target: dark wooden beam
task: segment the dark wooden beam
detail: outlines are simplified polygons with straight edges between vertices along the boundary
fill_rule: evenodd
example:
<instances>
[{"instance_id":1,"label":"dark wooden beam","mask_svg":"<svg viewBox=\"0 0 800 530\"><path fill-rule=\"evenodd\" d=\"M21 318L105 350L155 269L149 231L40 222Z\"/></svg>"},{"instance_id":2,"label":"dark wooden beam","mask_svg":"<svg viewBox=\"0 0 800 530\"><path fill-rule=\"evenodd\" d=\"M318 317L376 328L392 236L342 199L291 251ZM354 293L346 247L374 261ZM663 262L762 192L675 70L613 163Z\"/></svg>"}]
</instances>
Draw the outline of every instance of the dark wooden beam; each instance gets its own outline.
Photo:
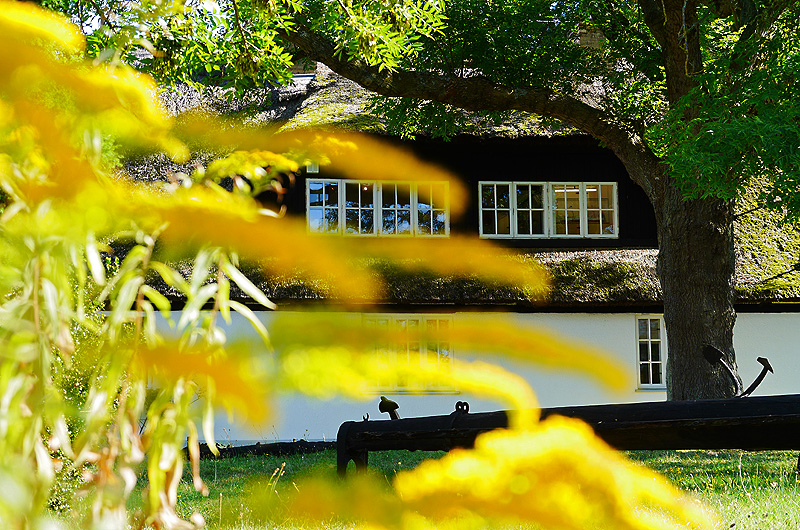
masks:
<instances>
[{"instance_id":1,"label":"dark wooden beam","mask_svg":"<svg viewBox=\"0 0 800 530\"><path fill-rule=\"evenodd\" d=\"M594 428L596 434L610 445L620 450L659 449L720 449L775 450L800 449L800 395L773 396L694 401L637 403L550 408L542 410L542 416L559 415L582 419ZM358 468L366 466L369 451L406 449L411 450L449 450L456 447L472 447L477 436L484 432L509 426L506 411L483 413L454 412L450 415L375 421L345 422L340 428L337 440L337 458L340 475L344 475L348 461L355 460Z\"/></svg>"}]
</instances>

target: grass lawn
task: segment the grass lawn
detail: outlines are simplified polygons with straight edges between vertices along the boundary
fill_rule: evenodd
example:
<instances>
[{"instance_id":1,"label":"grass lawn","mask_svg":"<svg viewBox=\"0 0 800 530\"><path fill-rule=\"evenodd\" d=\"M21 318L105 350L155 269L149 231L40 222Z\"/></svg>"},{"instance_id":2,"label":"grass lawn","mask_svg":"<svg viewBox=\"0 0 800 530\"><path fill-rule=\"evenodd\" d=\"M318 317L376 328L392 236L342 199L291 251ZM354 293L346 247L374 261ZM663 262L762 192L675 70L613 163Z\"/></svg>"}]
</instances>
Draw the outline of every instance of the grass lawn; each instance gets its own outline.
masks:
<instances>
[{"instance_id":1,"label":"grass lawn","mask_svg":"<svg viewBox=\"0 0 800 530\"><path fill-rule=\"evenodd\" d=\"M738 451L633 451L628 453L629 459L658 471L683 490L697 497L717 511L720 522L718 529L749 530L800 529L800 490L796 469L798 454L794 452L770 451L757 453ZM202 460L201 475L210 490L207 498L193 490L188 468L179 489L178 514L185 518L196 511L203 515L210 529L251 530L276 527L291 530L311 528L350 528L340 523L307 526L285 519L283 501L302 479L312 474L333 479L336 475L335 450L287 457L240 457ZM413 468L426 458L436 458L444 454L440 452L389 451L370 454L370 468L389 489L393 477L398 471ZM142 497L134 492L131 509Z\"/></svg>"},{"instance_id":2,"label":"grass lawn","mask_svg":"<svg viewBox=\"0 0 800 530\"><path fill-rule=\"evenodd\" d=\"M660 472L680 488L698 497L717 511L720 517L720 529L745 530L800 529L800 491L796 469L798 453L774 451L756 453L739 451L633 451L627 453L632 460ZM265 527L256 523L265 515L254 512L252 494L255 489L258 498L279 498L300 479L313 473L333 478L335 474L335 451L287 457L252 457L203 460L200 473L211 491L207 498L193 491L188 474L181 485L179 501L180 515L187 516L196 510L203 514L210 528L231 527L244 530ZM393 477L398 471L412 468L425 458L436 458L444 453L391 451L370 454L370 466L389 487ZM282 468L283 474L279 477L274 472Z\"/></svg>"},{"instance_id":3,"label":"grass lawn","mask_svg":"<svg viewBox=\"0 0 800 530\"><path fill-rule=\"evenodd\" d=\"M800 528L800 495L799 478L796 470L798 453L787 451L746 452L742 451L634 451L628 453L630 458L660 472L680 488L698 497L718 512L720 520L719 528L763 530Z\"/></svg>"}]
</instances>

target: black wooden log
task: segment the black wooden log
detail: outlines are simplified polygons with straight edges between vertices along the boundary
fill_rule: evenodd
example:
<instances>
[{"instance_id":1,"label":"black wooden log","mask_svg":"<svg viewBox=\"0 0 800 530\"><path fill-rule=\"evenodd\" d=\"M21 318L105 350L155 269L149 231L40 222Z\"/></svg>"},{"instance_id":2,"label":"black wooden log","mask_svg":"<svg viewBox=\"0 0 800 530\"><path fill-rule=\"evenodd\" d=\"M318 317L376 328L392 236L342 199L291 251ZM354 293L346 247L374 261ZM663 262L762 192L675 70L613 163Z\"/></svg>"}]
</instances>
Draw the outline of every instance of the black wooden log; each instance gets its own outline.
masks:
<instances>
[{"instance_id":1,"label":"black wooden log","mask_svg":"<svg viewBox=\"0 0 800 530\"><path fill-rule=\"evenodd\" d=\"M734 449L757 450L800 449L800 395L773 396L694 401L660 402L563 407L542 409L542 417L557 415L579 418L591 425L598 436L619 450L658 449ZM366 467L369 451L384 450L449 450L455 447L472 447L477 436L484 432L509 426L506 411L483 413L454 412L450 415L375 421L345 422L340 428L337 440L337 464L340 475L344 476L348 461L355 460L358 468Z\"/></svg>"}]
</instances>

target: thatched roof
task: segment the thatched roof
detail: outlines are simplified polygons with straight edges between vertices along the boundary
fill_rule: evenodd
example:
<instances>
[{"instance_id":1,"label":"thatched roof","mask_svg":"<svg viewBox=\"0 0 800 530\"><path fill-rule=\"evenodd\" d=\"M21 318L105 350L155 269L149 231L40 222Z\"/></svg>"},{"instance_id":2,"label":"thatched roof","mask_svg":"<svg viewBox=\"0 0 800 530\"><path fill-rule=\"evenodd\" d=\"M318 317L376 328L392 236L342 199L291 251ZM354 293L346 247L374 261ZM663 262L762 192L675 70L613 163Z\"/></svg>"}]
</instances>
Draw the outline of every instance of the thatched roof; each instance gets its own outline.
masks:
<instances>
[{"instance_id":1,"label":"thatched roof","mask_svg":"<svg viewBox=\"0 0 800 530\"><path fill-rule=\"evenodd\" d=\"M232 99L230 91L211 88L202 93L186 85L164 90L162 100L167 111L177 117L186 112L199 110L217 115L236 116L249 125L279 125L284 130L312 127L338 127L382 134L386 132L383 121L369 112L370 96L364 89L320 66L316 76L303 76L287 87L270 87L248 91L243 98ZM658 306L661 302L661 291L656 272L657 251L653 249L628 249L624 250L525 250L519 256L525 260L536 260L546 265L553 275L553 291L548 307L556 309L593 307ZM791 269L800 254L800 238L795 227L782 226L774 212L757 210L737 219L737 297L742 303L800 302L800 273L791 273L772 280L768 279ZM395 265L373 263L372 267L386 285L385 295L378 303L417 305L502 306L535 309L542 302L529 300L520 289L487 285L471 278L446 278L424 273L413 273ZM267 275L254 264L246 272L275 302L285 303L337 302L323 280L313 281L295 274ZM512 137L527 135L545 136L575 133L571 129L546 127L534 116L515 114L498 124L475 114L466 133L479 136ZM164 180L169 173L191 172L194 165L206 163L213 155L197 152L188 164L179 165L162 156L129 159L124 170L138 181ZM177 297L166 285L159 285L163 291ZM247 298L233 288L232 297ZM750 210L753 204L744 202L741 209ZM188 276L190 266L183 265Z\"/></svg>"}]
</instances>

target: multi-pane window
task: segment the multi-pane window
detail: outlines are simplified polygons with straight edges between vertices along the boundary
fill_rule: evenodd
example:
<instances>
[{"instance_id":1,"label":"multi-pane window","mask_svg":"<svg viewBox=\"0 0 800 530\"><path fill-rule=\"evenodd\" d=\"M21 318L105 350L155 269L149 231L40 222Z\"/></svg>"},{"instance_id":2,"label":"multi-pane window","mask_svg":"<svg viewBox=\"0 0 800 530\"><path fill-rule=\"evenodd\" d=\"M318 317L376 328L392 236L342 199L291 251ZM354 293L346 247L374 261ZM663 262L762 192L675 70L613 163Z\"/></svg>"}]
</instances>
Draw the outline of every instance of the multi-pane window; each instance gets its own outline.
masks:
<instances>
[{"instance_id":1,"label":"multi-pane window","mask_svg":"<svg viewBox=\"0 0 800 530\"><path fill-rule=\"evenodd\" d=\"M588 236L613 235L616 231L616 190L614 184L608 184L596 183L594 184L587 184L585 188L586 204L586 215L587 219L586 226Z\"/></svg>"},{"instance_id":2,"label":"multi-pane window","mask_svg":"<svg viewBox=\"0 0 800 530\"><path fill-rule=\"evenodd\" d=\"M447 184L443 182L437 182L433 183L421 183L417 185L416 203L417 211L417 226L419 234L430 235L442 235L446 234L449 227L448 203Z\"/></svg>"},{"instance_id":3,"label":"multi-pane window","mask_svg":"<svg viewBox=\"0 0 800 530\"><path fill-rule=\"evenodd\" d=\"M377 344L375 348L375 362L382 373L391 374L393 367L411 368L420 367L434 368L433 373L447 374L453 369L453 353L451 343L452 315L379 315L365 315L364 320L365 325L379 330L386 331L389 338ZM372 390L384 392L397 391L453 391L454 389L447 381L436 378L428 379L422 387L401 377L388 376L375 382L375 386Z\"/></svg>"},{"instance_id":4,"label":"multi-pane window","mask_svg":"<svg viewBox=\"0 0 800 530\"><path fill-rule=\"evenodd\" d=\"M376 204L375 197L375 184L371 182L346 181L344 184L345 195L344 208L345 219L344 230L346 234L374 234L376 229L375 220L375 208Z\"/></svg>"},{"instance_id":5,"label":"multi-pane window","mask_svg":"<svg viewBox=\"0 0 800 530\"><path fill-rule=\"evenodd\" d=\"M543 184L523 183L514 184L516 201L515 205L517 234L519 236L541 236L545 234L546 220L545 193Z\"/></svg>"},{"instance_id":6,"label":"multi-pane window","mask_svg":"<svg viewBox=\"0 0 800 530\"><path fill-rule=\"evenodd\" d=\"M638 377L639 387L644 389L655 388L661 389L665 388L665 379L666 353L663 320L660 316L653 316L644 315L637 317Z\"/></svg>"},{"instance_id":7,"label":"multi-pane window","mask_svg":"<svg viewBox=\"0 0 800 530\"><path fill-rule=\"evenodd\" d=\"M381 232L385 234L408 235L412 233L412 214L413 210L412 205L412 200L411 185L402 183L383 183L381 187Z\"/></svg>"},{"instance_id":8,"label":"multi-pane window","mask_svg":"<svg viewBox=\"0 0 800 530\"><path fill-rule=\"evenodd\" d=\"M339 195L340 185L339 181L331 180L308 180L308 221L310 230L316 232L321 232L338 231L340 215L340 206Z\"/></svg>"},{"instance_id":9,"label":"multi-pane window","mask_svg":"<svg viewBox=\"0 0 800 530\"><path fill-rule=\"evenodd\" d=\"M582 182L560 183L536 182L487 182L479 182L480 206L480 233L482 237L513 238L540 238L544 237L559 238L601 238L618 236L616 184Z\"/></svg>"},{"instance_id":10,"label":"multi-pane window","mask_svg":"<svg viewBox=\"0 0 800 530\"><path fill-rule=\"evenodd\" d=\"M482 235L488 235L507 236L511 235L511 187L510 183L481 183L481 219Z\"/></svg>"},{"instance_id":11,"label":"multi-pane window","mask_svg":"<svg viewBox=\"0 0 800 530\"><path fill-rule=\"evenodd\" d=\"M447 182L423 183L384 182L329 179L307 179L307 199L308 227L311 232L343 233L347 235L365 235L400 236L404 235L445 236L449 235L449 207Z\"/></svg>"},{"instance_id":12,"label":"multi-pane window","mask_svg":"<svg viewBox=\"0 0 800 530\"><path fill-rule=\"evenodd\" d=\"M581 190L580 184L553 184L551 187L551 199L553 219L553 234L560 236L581 236Z\"/></svg>"}]
</instances>

